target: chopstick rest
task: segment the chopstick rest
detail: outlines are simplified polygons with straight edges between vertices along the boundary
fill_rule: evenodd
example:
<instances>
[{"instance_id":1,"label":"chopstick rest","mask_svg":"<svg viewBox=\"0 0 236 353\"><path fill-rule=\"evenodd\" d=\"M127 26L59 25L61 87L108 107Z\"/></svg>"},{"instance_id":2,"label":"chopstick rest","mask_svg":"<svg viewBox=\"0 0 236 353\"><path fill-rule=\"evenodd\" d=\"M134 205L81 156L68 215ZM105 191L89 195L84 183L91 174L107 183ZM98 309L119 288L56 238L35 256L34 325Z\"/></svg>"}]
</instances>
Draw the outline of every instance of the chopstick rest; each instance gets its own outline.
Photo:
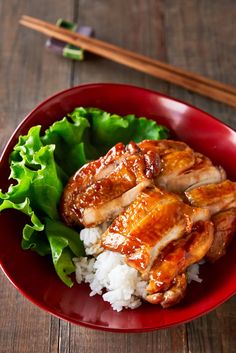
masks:
<instances>
[{"instance_id":1,"label":"chopstick rest","mask_svg":"<svg viewBox=\"0 0 236 353\"><path fill-rule=\"evenodd\" d=\"M51 37L49 38L48 38L45 44L46 48L57 54L71 59L80 61L84 60L84 49L80 47L73 45L61 40ZM59 18L56 23L56 26L78 33L87 37L93 37L94 35L94 31L92 27L88 26L78 26L77 24L64 20L61 18Z\"/></svg>"}]
</instances>

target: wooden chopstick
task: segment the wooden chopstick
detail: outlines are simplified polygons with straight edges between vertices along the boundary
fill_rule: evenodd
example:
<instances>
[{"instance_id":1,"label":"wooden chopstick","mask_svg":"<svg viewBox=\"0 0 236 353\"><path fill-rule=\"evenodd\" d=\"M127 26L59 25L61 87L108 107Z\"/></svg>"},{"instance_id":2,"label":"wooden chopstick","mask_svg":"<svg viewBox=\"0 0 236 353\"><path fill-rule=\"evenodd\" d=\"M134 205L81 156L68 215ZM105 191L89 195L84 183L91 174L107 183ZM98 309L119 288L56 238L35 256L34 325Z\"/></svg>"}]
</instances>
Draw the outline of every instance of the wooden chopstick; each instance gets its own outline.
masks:
<instances>
[{"instance_id":1,"label":"wooden chopstick","mask_svg":"<svg viewBox=\"0 0 236 353\"><path fill-rule=\"evenodd\" d=\"M88 51L103 57L127 66L148 74L161 79L175 84L213 99L230 105L236 107L236 88L185 70L145 56L97 39L84 36L80 34L64 29L60 28L57 26L29 16L23 16L20 20L20 24L49 36L53 37L66 42L80 47Z\"/></svg>"}]
</instances>

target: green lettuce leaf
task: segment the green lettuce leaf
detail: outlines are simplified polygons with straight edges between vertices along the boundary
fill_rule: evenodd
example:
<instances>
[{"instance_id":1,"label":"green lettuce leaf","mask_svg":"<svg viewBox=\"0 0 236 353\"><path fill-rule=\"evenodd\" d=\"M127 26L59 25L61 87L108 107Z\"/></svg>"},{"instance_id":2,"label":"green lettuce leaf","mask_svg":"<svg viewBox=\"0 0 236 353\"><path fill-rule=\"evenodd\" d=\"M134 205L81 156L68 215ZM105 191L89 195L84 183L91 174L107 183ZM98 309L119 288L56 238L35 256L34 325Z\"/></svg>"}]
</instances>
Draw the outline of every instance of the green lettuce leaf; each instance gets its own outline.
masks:
<instances>
[{"instance_id":1,"label":"green lettuce leaf","mask_svg":"<svg viewBox=\"0 0 236 353\"><path fill-rule=\"evenodd\" d=\"M89 121L83 117L79 117L70 122L67 117L61 120L56 122L46 130L45 134L42 138L42 140L45 145L49 145L51 144L55 145L55 160L62 170L66 173L68 177L70 176L78 169L84 164L86 163L86 159L84 149L84 142L83 138L86 130L90 127Z\"/></svg>"},{"instance_id":2,"label":"green lettuce leaf","mask_svg":"<svg viewBox=\"0 0 236 353\"><path fill-rule=\"evenodd\" d=\"M133 115L121 116L109 113L97 108L88 108L78 107L66 117L54 123L42 134L40 126L35 126L30 129L28 134L20 137L10 156L10 178L15 182L10 185L6 193L0 192L0 212L9 207L25 214L29 217L29 222L24 227L22 237L22 249L31 249L42 255L51 254L53 263L57 274L66 285L71 287L73 283L69 275L76 270L72 258L84 256L84 248L79 236L79 232L66 226L61 221L58 209L62 191L70 176L83 165L107 152L110 148L118 142L127 143L132 140L136 142L146 139L157 139L168 138L168 130L154 122L143 117L139 119Z\"/></svg>"},{"instance_id":3,"label":"green lettuce leaf","mask_svg":"<svg viewBox=\"0 0 236 353\"><path fill-rule=\"evenodd\" d=\"M80 241L78 233L61 222L57 221L53 221L49 219L45 219L45 231L50 244L53 263L57 273L61 280L70 287L74 284L68 275L75 271L75 266L72 260L73 257L77 257L84 256L85 254L82 242Z\"/></svg>"},{"instance_id":4,"label":"green lettuce leaf","mask_svg":"<svg viewBox=\"0 0 236 353\"><path fill-rule=\"evenodd\" d=\"M88 108L78 107L69 116L74 120L84 117L89 121L91 126L90 130L91 130L90 140L91 144L95 146L99 152L99 155L106 153L109 149L117 143L122 142L126 144L132 140L137 143L145 139L151 139L156 140L168 138L169 132L167 128L161 125L159 125L154 121L144 118L145 117L138 118L134 115L130 114L123 117L116 114L109 113L97 108Z\"/></svg>"},{"instance_id":5,"label":"green lettuce leaf","mask_svg":"<svg viewBox=\"0 0 236 353\"><path fill-rule=\"evenodd\" d=\"M23 229L22 240L22 249L30 249L34 250L41 255L46 255L50 253L50 248L48 243L43 234L44 226L30 206L30 201L28 197L21 203L17 203L13 202L8 199L3 200L7 196L1 193L0 196L2 202L0 205L0 212L5 209L9 209L11 208L21 212L25 214L30 217L31 224L26 224Z\"/></svg>"}]
</instances>

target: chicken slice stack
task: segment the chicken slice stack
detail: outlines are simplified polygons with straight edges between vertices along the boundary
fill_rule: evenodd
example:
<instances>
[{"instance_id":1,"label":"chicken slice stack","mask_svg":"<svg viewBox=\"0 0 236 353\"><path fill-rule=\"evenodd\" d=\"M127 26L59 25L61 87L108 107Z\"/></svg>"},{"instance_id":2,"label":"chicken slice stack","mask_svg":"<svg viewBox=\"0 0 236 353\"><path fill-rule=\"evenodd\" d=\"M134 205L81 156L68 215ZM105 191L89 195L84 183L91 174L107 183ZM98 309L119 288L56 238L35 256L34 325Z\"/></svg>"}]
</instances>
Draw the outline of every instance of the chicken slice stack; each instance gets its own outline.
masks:
<instances>
[{"instance_id":1,"label":"chicken slice stack","mask_svg":"<svg viewBox=\"0 0 236 353\"><path fill-rule=\"evenodd\" d=\"M113 147L105 156L82 167L70 180L64 191L61 203L61 213L66 223L73 226L78 224L87 227L92 227L109 220L114 220L102 237L102 247L108 250L118 252L125 255L126 263L139 271L143 279L147 280L146 295L146 300L155 304L159 303L164 307L168 307L177 303L183 298L187 287L187 270L189 266L205 258L211 262L215 261L225 254L226 250L236 231L236 184L226 179L226 174L223 168L214 166L208 157L194 151L184 142L168 140L153 141L145 140L137 145L132 142L125 146L120 143Z\"/></svg>"},{"instance_id":2,"label":"chicken slice stack","mask_svg":"<svg viewBox=\"0 0 236 353\"><path fill-rule=\"evenodd\" d=\"M206 208L200 208L192 207L184 203L180 197L172 193L154 187L140 193L134 202L124 211L114 221L102 236L102 245L105 249L118 252L125 255L125 260L128 265L137 269L148 283L146 290L147 294L146 299L153 304L160 303L164 308L178 302L184 295L187 284L185 272L188 266L202 259L209 250L213 240L213 224L209 221L210 213Z\"/></svg>"},{"instance_id":3,"label":"chicken slice stack","mask_svg":"<svg viewBox=\"0 0 236 353\"><path fill-rule=\"evenodd\" d=\"M163 249L172 241L180 238L184 235L190 233L194 224L199 221L204 221L209 219L209 210L202 208L192 207L186 204L176 195L154 187L141 192L132 204L116 218L102 237L102 246L107 249L118 252L125 255L127 264L137 269L142 275L144 279L147 279L151 268L154 261Z\"/></svg>"}]
</instances>

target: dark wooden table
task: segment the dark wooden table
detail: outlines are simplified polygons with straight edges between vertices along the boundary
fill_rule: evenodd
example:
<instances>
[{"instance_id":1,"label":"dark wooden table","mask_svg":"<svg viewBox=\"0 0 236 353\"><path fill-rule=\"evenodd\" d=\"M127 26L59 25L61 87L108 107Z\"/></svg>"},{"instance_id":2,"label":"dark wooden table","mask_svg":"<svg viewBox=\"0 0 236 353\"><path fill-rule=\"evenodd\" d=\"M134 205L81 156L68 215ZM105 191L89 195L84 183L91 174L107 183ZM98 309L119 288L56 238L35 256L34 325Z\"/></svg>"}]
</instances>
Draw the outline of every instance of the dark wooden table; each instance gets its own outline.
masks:
<instances>
[{"instance_id":1,"label":"dark wooden table","mask_svg":"<svg viewBox=\"0 0 236 353\"><path fill-rule=\"evenodd\" d=\"M17 125L33 107L53 93L81 83L90 82L120 82L134 84L163 92L191 103L214 115L235 128L236 124L235 110L229 107L122 66L91 55L83 63L75 62L59 57L44 49L45 38L39 34L27 29L19 27L18 20L23 13L54 22L60 17L94 27L97 37L118 45L233 85L236 83L236 2L232 0L216 0L212 1L196 0L157 0L69 0L30 0L0 0L0 7L0 78L0 148L2 148ZM96 331L73 325L49 315L22 297L1 272L0 299L0 353L31 353L120 352L152 352L231 353L236 352L236 297L232 298L212 312L190 323L173 328L149 333L137 334L121 334Z\"/></svg>"}]
</instances>

